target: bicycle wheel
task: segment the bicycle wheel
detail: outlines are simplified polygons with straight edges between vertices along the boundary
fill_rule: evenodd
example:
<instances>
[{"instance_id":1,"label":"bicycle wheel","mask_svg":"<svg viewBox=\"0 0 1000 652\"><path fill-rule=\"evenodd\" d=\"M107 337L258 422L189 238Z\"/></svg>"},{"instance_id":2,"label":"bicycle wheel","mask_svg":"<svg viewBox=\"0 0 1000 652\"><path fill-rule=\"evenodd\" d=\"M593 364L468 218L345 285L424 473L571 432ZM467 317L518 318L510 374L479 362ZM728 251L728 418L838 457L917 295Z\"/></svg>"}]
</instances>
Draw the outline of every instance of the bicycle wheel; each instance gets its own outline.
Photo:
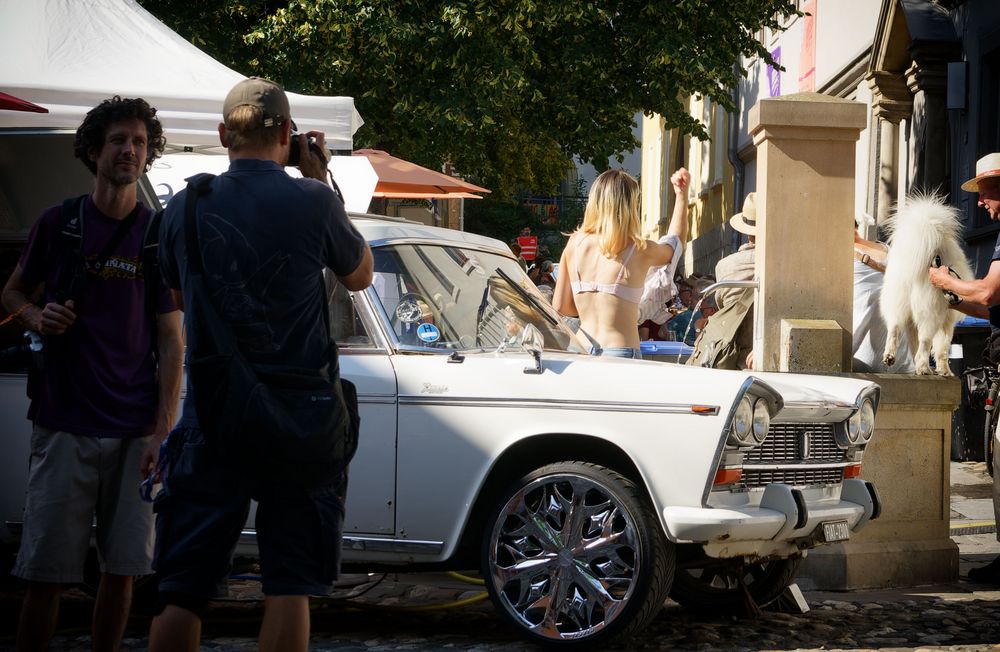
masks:
<instances>
[{"instance_id":1,"label":"bicycle wheel","mask_svg":"<svg viewBox=\"0 0 1000 652\"><path fill-rule=\"evenodd\" d=\"M998 418L1000 412L997 408L996 403L997 396L1000 389L1000 378L994 378L990 385L986 408L986 417L984 421L983 448L986 467L990 476L994 476L993 455L994 441Z\"/></svg>"}]
</instances>

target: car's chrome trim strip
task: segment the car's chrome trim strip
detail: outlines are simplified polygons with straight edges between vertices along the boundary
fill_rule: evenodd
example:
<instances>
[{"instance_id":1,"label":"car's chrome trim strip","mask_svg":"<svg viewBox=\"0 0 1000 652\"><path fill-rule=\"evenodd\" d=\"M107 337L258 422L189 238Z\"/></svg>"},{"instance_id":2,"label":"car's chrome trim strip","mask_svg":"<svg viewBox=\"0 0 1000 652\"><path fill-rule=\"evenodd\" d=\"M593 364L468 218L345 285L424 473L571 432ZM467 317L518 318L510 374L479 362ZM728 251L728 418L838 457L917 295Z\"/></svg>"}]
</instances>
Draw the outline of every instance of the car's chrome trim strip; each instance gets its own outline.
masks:
<instances>
[{"instance_id":1,"label":"car's chrome trim strip","mask_svg":"<svg viewBox=\"0 0 1000 652\"><path fill-rule=\"evenodd\" d=\"M775 470L788 471L815 470L843 468L850 466L855 466L859 463L850 461L838 462L826 462L804 463L793 461L790 461L778 464L750 464L744 463L742 467L744 471L771 471Z\"/></svg>"},{"instance_id":2,"label":"car's chrome trim strip","mask_svg":"<svg viewBox=\"0 0 1000 652\"><path fill-rule=\"evenodd\" d=\"M352 551L431 555L438 555L444 550L444 542L438 541L430 541L343 535L342 549ZM256 531L251 529L243 529L239 540L241 544L256 544Z\"/></svg>"},{"instance_id":3,"label":"car's chrome trim strip","mask_svg":"<svg viewBox=\"0 0 1000 652\"><path fill-rule=\"evenodd\" d=\"M617 402L523 398L491 398L411 395L401 394L399 398L399 405L431 405L473 407L534 408L592 411L691 414L697 414L703 416L713 416L718 414L719 406L684 404L629 402Z\"/></svg>"},{"instance_id":4,"label":"car's chrome trim strip","mask_svg":"<svg viewBox=\"0 0 1000 652\"><path fill-rule=\"evenodd\" d=\"M396 404L396 398L394 394L358 394L358 402L368 404Z\"/></svg>"}]
</instances>

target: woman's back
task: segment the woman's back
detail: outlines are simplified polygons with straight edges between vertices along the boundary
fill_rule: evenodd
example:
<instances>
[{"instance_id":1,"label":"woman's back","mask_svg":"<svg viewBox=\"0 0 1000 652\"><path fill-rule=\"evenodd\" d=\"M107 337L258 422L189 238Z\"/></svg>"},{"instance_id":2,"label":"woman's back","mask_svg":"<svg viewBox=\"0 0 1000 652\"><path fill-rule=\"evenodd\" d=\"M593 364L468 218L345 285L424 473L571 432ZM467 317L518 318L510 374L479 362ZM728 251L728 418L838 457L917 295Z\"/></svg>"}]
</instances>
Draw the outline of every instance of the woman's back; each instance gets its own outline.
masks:
<instances>
[{"instance_id":1,"label":"woman's back","mask_svg":"<svg viewBox=\"0 0 1000 652\"><path fill-rule=\"evenodd\" d=\"M641 249L632 244L610 259L601 252L599 239L596 235L579 233L574 235L567 247L567 265L565 272L571 285L582 328L604 348L617 347L639 348L637 323L639 298L642 294L644 280L652 261L650 254L661 246L647 240Z\"/></svg>"}]
</instances>

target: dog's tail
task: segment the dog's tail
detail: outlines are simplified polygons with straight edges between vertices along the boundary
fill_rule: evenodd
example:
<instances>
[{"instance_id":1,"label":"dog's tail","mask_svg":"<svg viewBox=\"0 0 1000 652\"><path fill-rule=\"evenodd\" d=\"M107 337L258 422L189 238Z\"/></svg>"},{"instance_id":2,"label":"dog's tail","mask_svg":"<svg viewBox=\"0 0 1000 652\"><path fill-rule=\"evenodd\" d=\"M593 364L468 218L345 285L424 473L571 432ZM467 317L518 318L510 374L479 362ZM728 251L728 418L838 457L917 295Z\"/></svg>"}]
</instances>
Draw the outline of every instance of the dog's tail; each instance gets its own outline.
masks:
<instances>
[{"instance_id":1,"label":"dog's tail","mask_svg":"<svg viewBox=\"0 0 1000 652\"><path fill-rule=\"evenodd\" d=\"M970 278L971 273L969 264L959 245L962 228L957 207L946 204L940 195L933 193L916 193L907 197L903 205L896 208L884 224L889 236L889 252L887 258L886 282L890 282L890 278L913 279L926 277L928 267L932 265L936 256L940 256L942 264L950 266L963 278Z\"/></svg>"}]
</instances>

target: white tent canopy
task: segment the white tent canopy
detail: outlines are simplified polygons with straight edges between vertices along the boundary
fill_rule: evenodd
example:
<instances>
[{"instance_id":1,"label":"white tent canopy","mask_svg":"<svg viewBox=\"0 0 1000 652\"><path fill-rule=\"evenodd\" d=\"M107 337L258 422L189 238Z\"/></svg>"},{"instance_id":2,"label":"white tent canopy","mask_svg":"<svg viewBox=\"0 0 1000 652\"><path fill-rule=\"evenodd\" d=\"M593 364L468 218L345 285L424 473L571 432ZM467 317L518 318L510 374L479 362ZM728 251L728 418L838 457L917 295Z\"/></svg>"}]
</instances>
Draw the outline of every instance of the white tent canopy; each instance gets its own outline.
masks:
<instances>
[{"instance_id":1,"label":"white tent canopy","mask_svg":"<svg viewBox=\"0 0 1000 652\"><path fill-rule=\"evenodd\" d=\"M223 99L230 88L245 76L226 67L176 34L133 0L0 0L0 90L48 108L49 114L0 111L0 128L43 128L76 129L89 109L112 95L143 98L157 108L170 148L192 148L196 150L219 147L217 131ZM352 150L354 132L363 124L351 97L318 97L289 93L292 115L300 131L320 130L326 134L326 143L333 149Z\"/></svg>"}]
</instances>

